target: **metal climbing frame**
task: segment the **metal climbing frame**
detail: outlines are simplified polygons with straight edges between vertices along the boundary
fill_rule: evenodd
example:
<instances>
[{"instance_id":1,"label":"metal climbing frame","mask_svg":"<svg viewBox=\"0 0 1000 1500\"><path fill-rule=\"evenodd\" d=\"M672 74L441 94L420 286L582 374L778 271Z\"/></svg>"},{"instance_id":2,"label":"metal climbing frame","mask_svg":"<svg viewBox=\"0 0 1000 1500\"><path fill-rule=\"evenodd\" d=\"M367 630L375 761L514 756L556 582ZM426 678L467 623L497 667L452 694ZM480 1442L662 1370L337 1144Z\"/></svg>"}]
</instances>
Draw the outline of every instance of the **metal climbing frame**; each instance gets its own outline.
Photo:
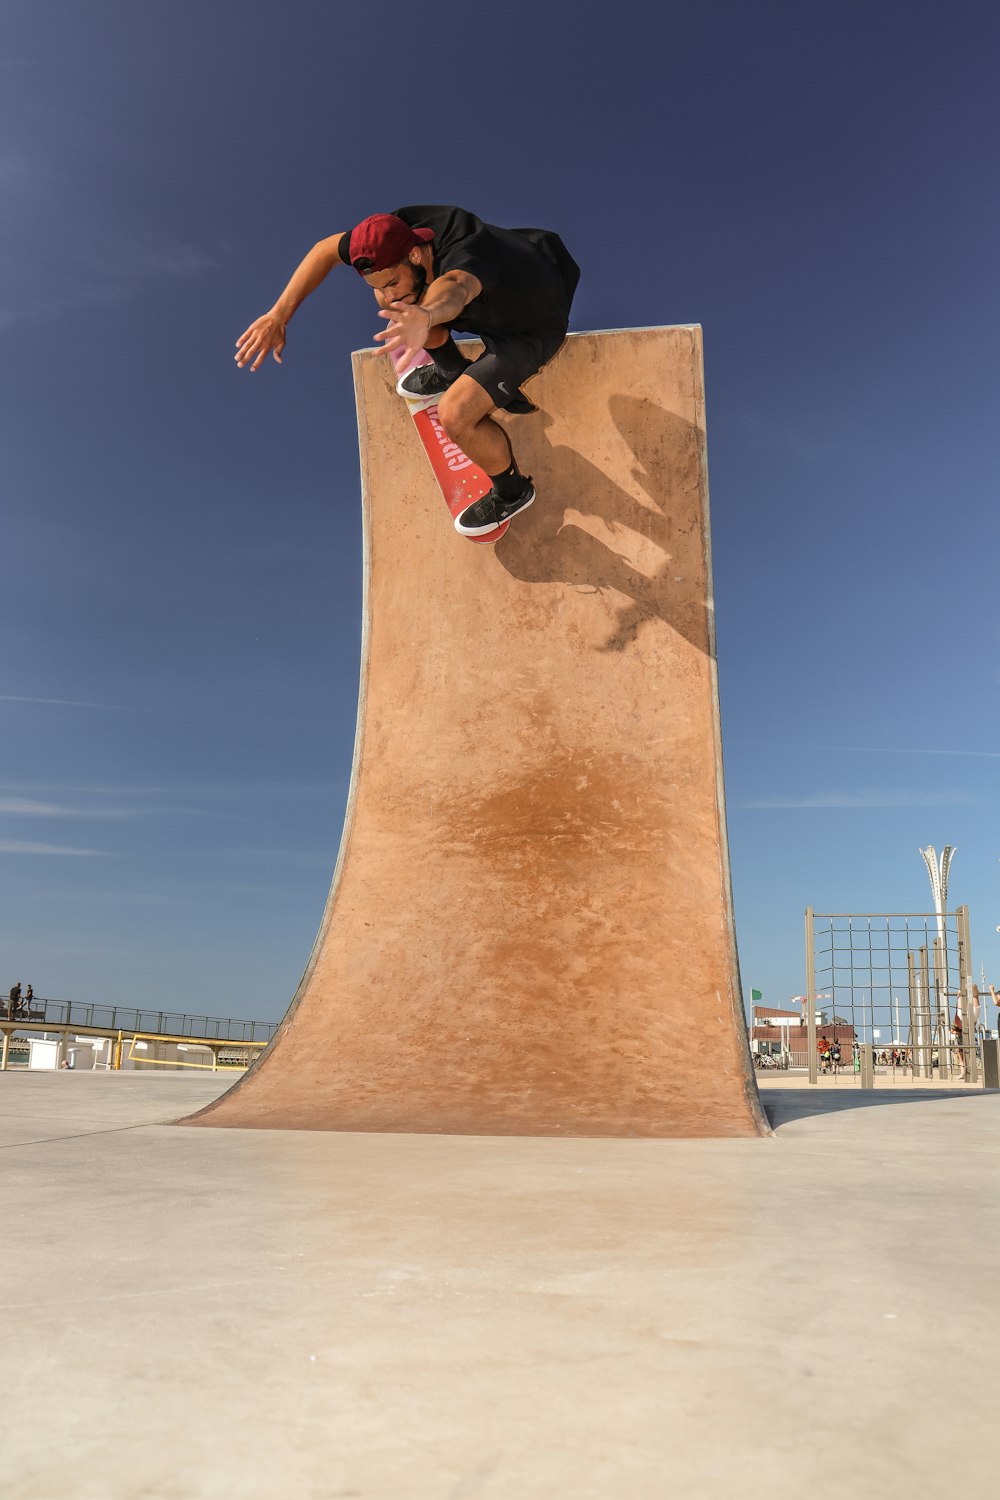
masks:
<instances>
[{"instance_id":1,"label":"metal climbing frame","mask_svg":"<svg viewBox=\"0 0 1000 1500\"><path fill-rule=\"evenodd\" d=\"M912 1077L938 1078L970 1083L978 1082L977 1017L973 999L968 908L964 906L951 913L818 913L808 907L805 922L807 973L806 1011L809 1082L818 1082L818 1041L830 1038L831 1029L846 1060L870 1050L877 1063L884 1054L890 1066L908 1071Z\"/></svg>"}]
</instances>

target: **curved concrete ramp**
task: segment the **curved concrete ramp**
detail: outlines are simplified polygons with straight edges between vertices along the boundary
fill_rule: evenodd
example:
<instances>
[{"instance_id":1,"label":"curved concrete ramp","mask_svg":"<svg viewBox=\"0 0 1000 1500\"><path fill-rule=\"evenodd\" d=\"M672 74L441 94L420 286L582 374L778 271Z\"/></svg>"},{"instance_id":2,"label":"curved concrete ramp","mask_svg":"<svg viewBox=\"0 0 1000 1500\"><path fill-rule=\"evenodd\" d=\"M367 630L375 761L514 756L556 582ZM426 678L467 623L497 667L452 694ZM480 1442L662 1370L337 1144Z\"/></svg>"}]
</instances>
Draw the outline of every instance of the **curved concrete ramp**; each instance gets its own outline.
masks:
<instances>
[{"instance_id":1,"label":"curved concrete ramp","mask_svg":"<svg viewBox=\"0 0 1000 1500\"><path fill-rule=\"evenodd\" d=\"M529 389L541 412L510 421L522 467L535 477L538 499L493 550L456 536L384 354L355 354L366 542L365 633L357 748L341 852L320 933L293 1004L269 1048L235 1089L194 1118L203 1125L486 1134L701 1136L766 1133L746 1045L733 930L724 821L709 557L701 330L684 326L575 335Z\"/></svg>"}]
</instances>

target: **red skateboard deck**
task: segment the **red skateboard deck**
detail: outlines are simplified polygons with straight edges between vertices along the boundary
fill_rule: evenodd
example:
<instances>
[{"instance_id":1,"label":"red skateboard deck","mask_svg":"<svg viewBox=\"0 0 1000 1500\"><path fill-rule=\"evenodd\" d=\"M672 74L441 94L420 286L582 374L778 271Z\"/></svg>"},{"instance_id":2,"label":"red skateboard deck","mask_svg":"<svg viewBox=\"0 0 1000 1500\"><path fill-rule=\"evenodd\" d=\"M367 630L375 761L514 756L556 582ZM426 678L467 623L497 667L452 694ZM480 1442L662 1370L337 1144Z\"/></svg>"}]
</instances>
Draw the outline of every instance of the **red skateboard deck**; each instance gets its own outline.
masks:
<instances>
[{"instance_id":1,"label":"red skateboard deck","mask_svg":"<svg viewBox=\"0 0 1000 1500\"><path fill-rule=\"evenodd\" d=\"M487 493L492 482L482 469L448 438L440 422L435 399L404 397L451 516L455 518L467 507ZM397 379L414 368L432 362L431 356L424 350L415 353L402 349L391 355ZM505 521L490 533L466 539L478 543L495 544L506 532L511 522Z\"/></svg>"}]
</instances>

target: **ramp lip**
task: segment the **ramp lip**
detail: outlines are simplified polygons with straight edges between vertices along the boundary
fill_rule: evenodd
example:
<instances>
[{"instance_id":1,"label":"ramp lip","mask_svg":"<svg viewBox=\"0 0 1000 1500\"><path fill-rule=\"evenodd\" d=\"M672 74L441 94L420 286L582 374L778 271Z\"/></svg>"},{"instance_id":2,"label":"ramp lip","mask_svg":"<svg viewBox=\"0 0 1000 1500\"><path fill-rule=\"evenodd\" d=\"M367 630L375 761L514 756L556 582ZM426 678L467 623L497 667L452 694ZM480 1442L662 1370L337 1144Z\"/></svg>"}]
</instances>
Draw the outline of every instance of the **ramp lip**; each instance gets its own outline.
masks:
<instances>
[{"instance_id":1,"label":"ramp lip","mask_svg":"<svg viewBox=\"0 0 1000 1500\"><path fill-rule=\"evenodd\" d=\"M644 325L633 327L619 327L596 329L573 329L567 335L567 339L575 339L581 337L599 337L604 335L654 333L681 331L703 332L703 326L700 322L656 325ZM352 357L361 357L385 354L385 349L375 346L367 346L363 348L351 351ZM458 341L475 341L479 336L468 334Z\"/></svg>"}]
</instances>

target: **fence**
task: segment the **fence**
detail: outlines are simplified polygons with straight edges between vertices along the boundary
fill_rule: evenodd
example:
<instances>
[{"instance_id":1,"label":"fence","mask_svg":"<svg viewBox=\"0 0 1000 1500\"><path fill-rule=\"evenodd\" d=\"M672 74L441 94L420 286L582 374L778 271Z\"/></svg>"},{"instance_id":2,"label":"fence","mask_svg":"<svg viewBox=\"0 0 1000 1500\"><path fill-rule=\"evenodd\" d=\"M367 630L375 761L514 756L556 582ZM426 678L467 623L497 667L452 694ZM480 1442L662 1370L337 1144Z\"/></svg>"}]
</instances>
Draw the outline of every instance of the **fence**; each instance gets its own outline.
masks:
<instances>
[{"instance_id":1,"label":"fence","mask_svg":"<svg viewBox=\"0 0 1000 1500\"><path fill-rule=\"evenodd\" d=\"M806 1049L810 1083L817 1082L819 1042L834 1042L854 1054L882 1058L918 1077L978 1081L978 1009L973 1000L968 907L961 907L952 913L818 913L809 908L806 913L807 1025Z\"/></svg>"},{"instance_id":2,"label":"fence","mask_svg":"<svg viewBox=\"0 0 1000 1500\"><path fill-rule=\"evenodd\" d=\"M182 1012L54 1000L33 997L29 1007L23 1003L13 1013L5 995L0 1004L0 1021L14 1021L34 1030L66 1026L108 1033L149 1033L187 1039L241 1042L268 1042L276 1029L278 1023L197 1015Z\"/></svg>"}]
</instances>

